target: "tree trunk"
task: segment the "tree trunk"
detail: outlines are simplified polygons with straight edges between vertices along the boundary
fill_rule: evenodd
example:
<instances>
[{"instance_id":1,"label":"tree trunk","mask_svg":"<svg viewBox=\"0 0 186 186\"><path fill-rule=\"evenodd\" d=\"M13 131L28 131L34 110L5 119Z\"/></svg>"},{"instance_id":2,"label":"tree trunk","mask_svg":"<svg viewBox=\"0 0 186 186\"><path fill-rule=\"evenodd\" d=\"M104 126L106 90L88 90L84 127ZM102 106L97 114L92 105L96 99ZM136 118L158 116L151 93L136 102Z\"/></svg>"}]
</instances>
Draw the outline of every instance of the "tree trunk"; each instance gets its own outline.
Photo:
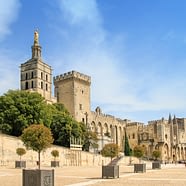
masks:
<instances>
[{"instance_id":1,"label":"tree trunk","mask_svg":"<svg viewBox=\"0 0 186 186\"><path fill-rule=\"evenodd\" d=\"M40 150L38 153L38 167L40 170Z\"/></svg>"}]
</instances>

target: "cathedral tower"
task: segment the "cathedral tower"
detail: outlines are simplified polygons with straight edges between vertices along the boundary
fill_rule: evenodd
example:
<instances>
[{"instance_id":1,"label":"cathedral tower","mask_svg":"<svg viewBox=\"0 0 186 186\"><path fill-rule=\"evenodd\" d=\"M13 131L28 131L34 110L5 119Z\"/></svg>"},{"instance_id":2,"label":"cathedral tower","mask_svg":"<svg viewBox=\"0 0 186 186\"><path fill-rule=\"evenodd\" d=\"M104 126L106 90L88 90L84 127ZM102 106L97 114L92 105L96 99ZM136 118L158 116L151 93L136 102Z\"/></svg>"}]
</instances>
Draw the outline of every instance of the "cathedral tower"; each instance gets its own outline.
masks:
<instances>
[{"instance_id":1,"label":"cathedral tower","mask_svg":"<svg viewBox=\"0 0 186 186\"><path fill-rule=\"evenodd\" d=\"M52 100L52 71L51 66L48 65L42 61L41 54L41 47L39 44L39 36L38 31L35 31L34 34L34 42L32 48L32 56L29 60L22 64L21 65L21 81L20 79L21 90L26 90L35 91L39 93L45 98L47 102L51 102Z\"/></svg>"},{"instance_id":2,"label":"cathedral tower","mask_svg":"<svg viewBox=\"0 0 186 186\"><path fill-rule=\"evenodd\" d=\"M88 117L90 113L90 88L91 80L90 76L85 75L81 73L74 71L70 71L72 72L65 73L59 76L54 77L55 95L57 98L57 102L62 103L63 103L70 113L77 121L81 121L87 123Z\"/></svg>"}]
</instances>

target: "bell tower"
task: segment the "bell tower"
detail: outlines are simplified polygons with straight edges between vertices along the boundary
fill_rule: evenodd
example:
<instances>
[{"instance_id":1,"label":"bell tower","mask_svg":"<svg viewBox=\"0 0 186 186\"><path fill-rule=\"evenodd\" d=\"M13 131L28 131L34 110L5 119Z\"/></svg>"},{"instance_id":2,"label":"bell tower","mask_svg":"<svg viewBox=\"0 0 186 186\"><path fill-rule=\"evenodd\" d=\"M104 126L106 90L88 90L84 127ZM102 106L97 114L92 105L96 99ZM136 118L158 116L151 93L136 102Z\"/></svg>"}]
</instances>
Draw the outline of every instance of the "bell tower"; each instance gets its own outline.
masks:
<instances>
[{"instance_id":1,"label":"bell tower","mask_svg":"<svg viewBox=\"0 0 186 186\"><path fill-rule=\"evenodd\" d=\"M32 58L27 61L20 66L20 82L21 90L24 90L35 91L39 93L45 98L47 102L51 102L52 100L52 68L48 64L44 63L41 57L41 52L42 47L39 44L39 34L37 30L34 33L34 42L32 48L31 46L32 52Z\"/></svg>"}]
</instances>

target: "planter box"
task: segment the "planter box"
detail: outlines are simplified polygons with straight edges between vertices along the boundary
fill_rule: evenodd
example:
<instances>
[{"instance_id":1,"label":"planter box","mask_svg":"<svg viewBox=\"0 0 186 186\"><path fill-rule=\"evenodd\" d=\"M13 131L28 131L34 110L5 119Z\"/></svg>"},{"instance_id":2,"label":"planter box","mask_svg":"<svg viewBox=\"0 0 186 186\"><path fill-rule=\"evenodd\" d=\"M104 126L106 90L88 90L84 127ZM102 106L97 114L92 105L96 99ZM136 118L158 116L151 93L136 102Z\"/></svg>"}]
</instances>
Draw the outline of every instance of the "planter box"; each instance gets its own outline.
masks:
<instances>
[{"instance_id":1,"label":"planter box","mask_svg":"<svg viewBox=\"0 0 186 186\"><path fill-rule=\"evenodd\" d=\"M152 162L152 169L161 169L161 163L157 161L158 162Z\"/></svg>"},{"instance_id":2,"label":"planter box","mask_svg":"<svg viewBox=\"0 0 186 186\"><path fill-rule=\"evenodd\" d=\"M141 173L146 172L146 164L134 164L134 173L143 172Z\"/></svg>"},{"instance_id":3,"label":"planter box","mask_svg":"<svg viewBox=\"0 0 186 186\"><path fill-rule=\"evenodd\" d=\"M115 177L119 178L119 166L117 165L113 166L102 166L102 178L117 178Z\"/></svg>"},{"instance_id":4,"label":"planter box","mask_svg":"<svg viewBox=\"0 0 186 186\"><path fill-rule=\"evenodd\" d=\"M26 168L26 161L15 161L15 168Z\"/></svg>"},{"instance_id":5,"label":"planter box","mask_svg":"<svg viewBox=\"0 0 186 186\"><path fill-rule=\"evenodd\" d=\"M54 186L54 170L46 170L32 169L34 170L30 169L30 170L23 169L22 186Z\"/></svg>"},{"instance_id":6,"label":"planter box","mask_svg":"<svg viewBox=\"0 0 186 186\"><path fill-rule=\"evenodd\" d=\"M51 167L59 167L59 161L51 161Z\"/></svg>"}]
</instances>

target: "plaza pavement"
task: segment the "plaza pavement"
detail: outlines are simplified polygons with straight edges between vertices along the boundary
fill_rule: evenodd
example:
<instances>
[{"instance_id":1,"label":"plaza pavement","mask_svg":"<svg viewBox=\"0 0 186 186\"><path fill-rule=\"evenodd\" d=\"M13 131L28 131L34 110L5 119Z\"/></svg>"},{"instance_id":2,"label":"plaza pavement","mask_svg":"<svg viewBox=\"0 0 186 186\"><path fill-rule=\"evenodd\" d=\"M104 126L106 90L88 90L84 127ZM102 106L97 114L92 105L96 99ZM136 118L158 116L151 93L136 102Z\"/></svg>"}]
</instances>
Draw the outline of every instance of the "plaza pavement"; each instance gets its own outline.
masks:
<instances>
[{"instance_id":1,"label":"plaza pavement","mask_svg":"<svg viewBox=\"0 0 186 186\"><path fill-rule=\"evenodd\" d=\"M151 168L151 164L147 164L147 173L133 173L133 166L128 166L121 163L119 169L120 177L115 179L101 179L102 173L101 166L83 167L63 167L55 168L55 186L113 186L186 186L186 167L182 164L172 164L162 165L162 169L158 169L152 170ZM9 167L10 168L4 167L0 167L0 186L22 186L22 170ZM49 169L49 167L42 167L42 169Z\"/></svg>"}]
</instances>

